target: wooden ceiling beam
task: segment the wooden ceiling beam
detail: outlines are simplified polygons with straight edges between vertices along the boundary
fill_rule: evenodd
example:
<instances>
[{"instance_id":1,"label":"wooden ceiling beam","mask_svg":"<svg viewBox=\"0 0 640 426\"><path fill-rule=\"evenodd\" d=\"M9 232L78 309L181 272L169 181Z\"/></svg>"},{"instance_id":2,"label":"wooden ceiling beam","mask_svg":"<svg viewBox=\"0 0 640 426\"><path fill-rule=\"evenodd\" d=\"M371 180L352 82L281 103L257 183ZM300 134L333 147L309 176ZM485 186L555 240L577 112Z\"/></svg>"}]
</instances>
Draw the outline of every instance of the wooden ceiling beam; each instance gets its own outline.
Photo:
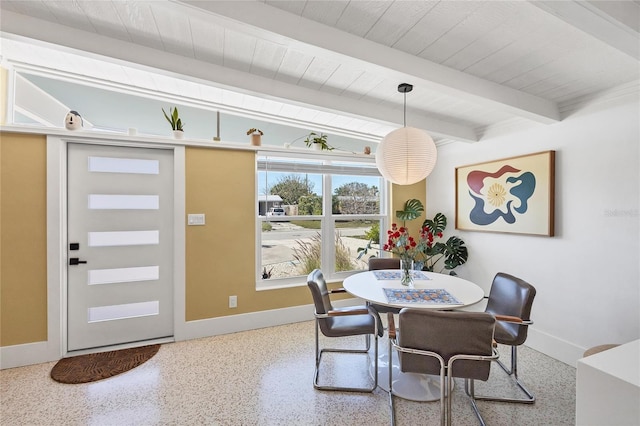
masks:
<instances>
[{"instance_id":1,"label":"wooden ceiling beam","mask_svg":"<svg viewBox=\"0 0 640 426\"><path fill-rule=\"evenodd\" d=\"M251 34L309 54L369 70L379 75L401 82L409 82L483 106L545 124L550 124L561 121L557 103L450 68L371 41L293 14L281 10L260 2L228 1L205 2L186 0L178 4L188 4L196 10L203 10L211 13L211 19L225 19L229 22L235 22L237 30L251 31ZM247 30L247 25L254 29Z\"/></svg>"}]
</instances>

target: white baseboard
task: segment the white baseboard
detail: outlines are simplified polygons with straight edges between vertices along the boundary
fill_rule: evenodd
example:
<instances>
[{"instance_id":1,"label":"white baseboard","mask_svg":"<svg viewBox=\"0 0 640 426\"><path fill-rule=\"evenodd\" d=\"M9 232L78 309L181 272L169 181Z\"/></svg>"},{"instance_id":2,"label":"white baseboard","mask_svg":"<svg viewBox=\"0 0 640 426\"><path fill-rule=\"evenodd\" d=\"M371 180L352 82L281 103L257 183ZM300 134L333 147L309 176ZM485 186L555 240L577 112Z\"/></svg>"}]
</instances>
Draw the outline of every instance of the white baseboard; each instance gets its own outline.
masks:
<instances>
[{"instance_id":1,"label":"white baseboard","mask_svg":"<svg viewBox=\"0 0 640 426\"><path fill-rule=\"evenodd\" d=\"M176 341L181 340L187 340L237 332L304 321L309 321L313 319L314 308L312 304L293 307L228 316L188 322L182 324L174 337ZM10 346L0 347L0 369L12 368L48 362L57 361L62 357L59 351L60 344L44 341ZM362 302L355 299L346 299L333 302L334 306L338 307L354 305Z\"/></svg>"},{"instance_id":2,"label":"white baseboard","mask_svg":"<svg viewBox=\"0 0 640 426\"><path fill-rule=\"evenodd\" d=\"M10 346L0 347L0 369L14 368L28 365L37 364L54 361L60 360L60 354L58 350L52 350L51 346L59 347L60 346L51 345L46 341L38 342Z\"/></svg>"},{"instance_id":3,"label":"white baseboard","mask_svg":"<svg viewBox=\"0 0 640 426\"><path fill-rule=\"evenodd\" d=\"M576 368L578 359L582 358L585 349L574 344L561 339L544 332L539 331L532 327L530 327L525 345L546 355Z\"/></svg>"},{"instance_id":4,"label":"white baseboard","mask_svg":"<svg viewBox=\"0 0 640 426\"><path fill-rule=\"evenodd\" d=\"M261 328L313 320L314 309L314 305L302 305L287 308L264 311L193 321L188 322L183 325L183 332L175 336L176 341L188 340ZM356 299L346 299L331 302L335 307L349 306L361 303Z\"/></svg>"}]
</instances>

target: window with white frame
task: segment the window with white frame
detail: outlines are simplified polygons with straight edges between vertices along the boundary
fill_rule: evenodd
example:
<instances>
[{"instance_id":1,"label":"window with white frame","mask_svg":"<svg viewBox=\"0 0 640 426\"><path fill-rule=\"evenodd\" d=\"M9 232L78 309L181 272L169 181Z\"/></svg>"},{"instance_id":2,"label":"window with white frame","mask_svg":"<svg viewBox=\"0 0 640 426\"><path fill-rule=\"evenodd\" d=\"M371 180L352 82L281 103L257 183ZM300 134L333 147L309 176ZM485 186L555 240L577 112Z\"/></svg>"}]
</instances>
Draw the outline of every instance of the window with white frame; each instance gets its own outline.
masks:
<instances>
[{"instance_id":1,"label":"window with white frame","mask_svg":"<svg viewBox=\"0 0 640 426\"><path fill-rule=\"evenodd\" d=\"M320 268L327 279L341 279L355 271L367 269L368 258L373 255L379 255L378 251L369 249L362 253L372 239L378 248L380 229L385 229L386 188L372 158L362 159L330 154L286 156L282 154L259 153L257 161L257 251L258 288L266 288L299 285L304 284L306 276L314 269Z\"/></svg>"}]
</instances>

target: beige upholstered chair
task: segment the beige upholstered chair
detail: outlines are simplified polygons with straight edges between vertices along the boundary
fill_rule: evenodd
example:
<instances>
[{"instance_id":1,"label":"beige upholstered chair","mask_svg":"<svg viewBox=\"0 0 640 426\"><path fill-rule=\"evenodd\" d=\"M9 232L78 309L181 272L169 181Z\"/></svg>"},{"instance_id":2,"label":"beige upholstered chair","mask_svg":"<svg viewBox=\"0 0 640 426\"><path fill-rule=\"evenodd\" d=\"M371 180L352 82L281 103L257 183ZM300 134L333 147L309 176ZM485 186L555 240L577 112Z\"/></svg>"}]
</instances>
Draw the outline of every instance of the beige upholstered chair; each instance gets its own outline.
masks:
<instances>
[{"instance_id":1,"label":"beige upholstered chair","mask_svg":"<svg viewBox=\"0 0 640 426\"><path fill-rule=\"evenodd\" d=\"M511 346L511 364L510 368L498 360L500 367L511 377L526 396L522 398L514 398L490 396L476 396L472 382L467 392L471 397L477 400L484 400L519 403L535 403L535 397L523 384L518 378L517 361L517 347L525 342L527 337L528 326L533 323L530 319L531 309L536 293L536 289L525 281L514 276L502 272L497 274L493 280L485 312L493 314L498 321L495 328L495 341L499 344Z\"/></svg>"},{"instance_id":2,"label":"beige upholstered chair","mask_svg":"<svg viewBox=\"0 0 640 426\"><path fill-rule=\"evenodd\" d=\"M400 269L400 259L396 258L383 258L371 257L368 261L368 269L371 271L375 270L396 269ZM391 312L395 314L399 314L400 308L396 308L388 306L372 303L367 303L372 307L379 313L386 313Z\"/></svg>"},{"instance_id":3,"label":"beige upholstered chair","mask_svg":"<svg viewBox=\"0 0 640 426\"><path fill-rule=\"evenodd\" d=\"M307 283L313 297L315 308L315 362L314 385L315 389L327 390L371 392L377 387L378 379L378 337L382 335L383 329L379 316L372 308L365 306L357 306L345 308L333 308L330 298L331 293L344 292L344 289L328 290L325 280L321 271L317 269L308 274ZM343 387L320 385L319 378L322 355L326 352L354 353L365 354L367 358L366 369L369 367L368 354L371 344L370 336L374 336L374 367L375 375L371 387ZM341 337L361 335L366 336L366 347L362 349L346 349L324 348L320 350L319 332L328 337Z\"/></svg>"},{"instance_id":4,"label":"beige upholstered chair","mask_svg":"<svg viewBox=\"0 0 640 426\"><path fill-rule=\"evenodd\" d=\"M437 375L440 377L440 406L441 424L451 424L452 419L451 406L451 390L454 376L468 379L487 380L489 376L491 361L497 359L498 355L493 346L493 338L495 319L493 315L481 312L458 312L403 308L399 315L399 330L395 328L393 313L388 313L389 329L389 359L392 359L392 350L396 348L401 372ZM389 367L389 402L391 414L391 423L395 425L395 416L393 390L393 369ZM474 401L469 399L480 422L485 425Z\"/></svg>"}]
</instances>

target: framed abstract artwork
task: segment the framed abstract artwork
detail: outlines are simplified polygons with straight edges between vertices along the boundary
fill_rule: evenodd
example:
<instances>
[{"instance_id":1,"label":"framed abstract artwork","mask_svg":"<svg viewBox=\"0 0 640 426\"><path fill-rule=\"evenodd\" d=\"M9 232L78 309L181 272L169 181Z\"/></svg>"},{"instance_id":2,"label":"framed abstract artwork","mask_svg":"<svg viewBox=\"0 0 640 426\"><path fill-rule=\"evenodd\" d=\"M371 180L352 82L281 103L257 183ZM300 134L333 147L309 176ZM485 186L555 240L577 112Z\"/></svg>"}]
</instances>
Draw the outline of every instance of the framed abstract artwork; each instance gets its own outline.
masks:
<instances>
[{"instance_id":1,"label":"framed abstract artwork","mask_svg":"<svg viewBox=\"0 0 640 426\"><path fill-rule=\"evenodd\" d=\"M500 232L550 236L554 236L554 202L555 150L458 167L456 169L456 207L455 228L463 230Z\"/></svg>"}]
</instances>

